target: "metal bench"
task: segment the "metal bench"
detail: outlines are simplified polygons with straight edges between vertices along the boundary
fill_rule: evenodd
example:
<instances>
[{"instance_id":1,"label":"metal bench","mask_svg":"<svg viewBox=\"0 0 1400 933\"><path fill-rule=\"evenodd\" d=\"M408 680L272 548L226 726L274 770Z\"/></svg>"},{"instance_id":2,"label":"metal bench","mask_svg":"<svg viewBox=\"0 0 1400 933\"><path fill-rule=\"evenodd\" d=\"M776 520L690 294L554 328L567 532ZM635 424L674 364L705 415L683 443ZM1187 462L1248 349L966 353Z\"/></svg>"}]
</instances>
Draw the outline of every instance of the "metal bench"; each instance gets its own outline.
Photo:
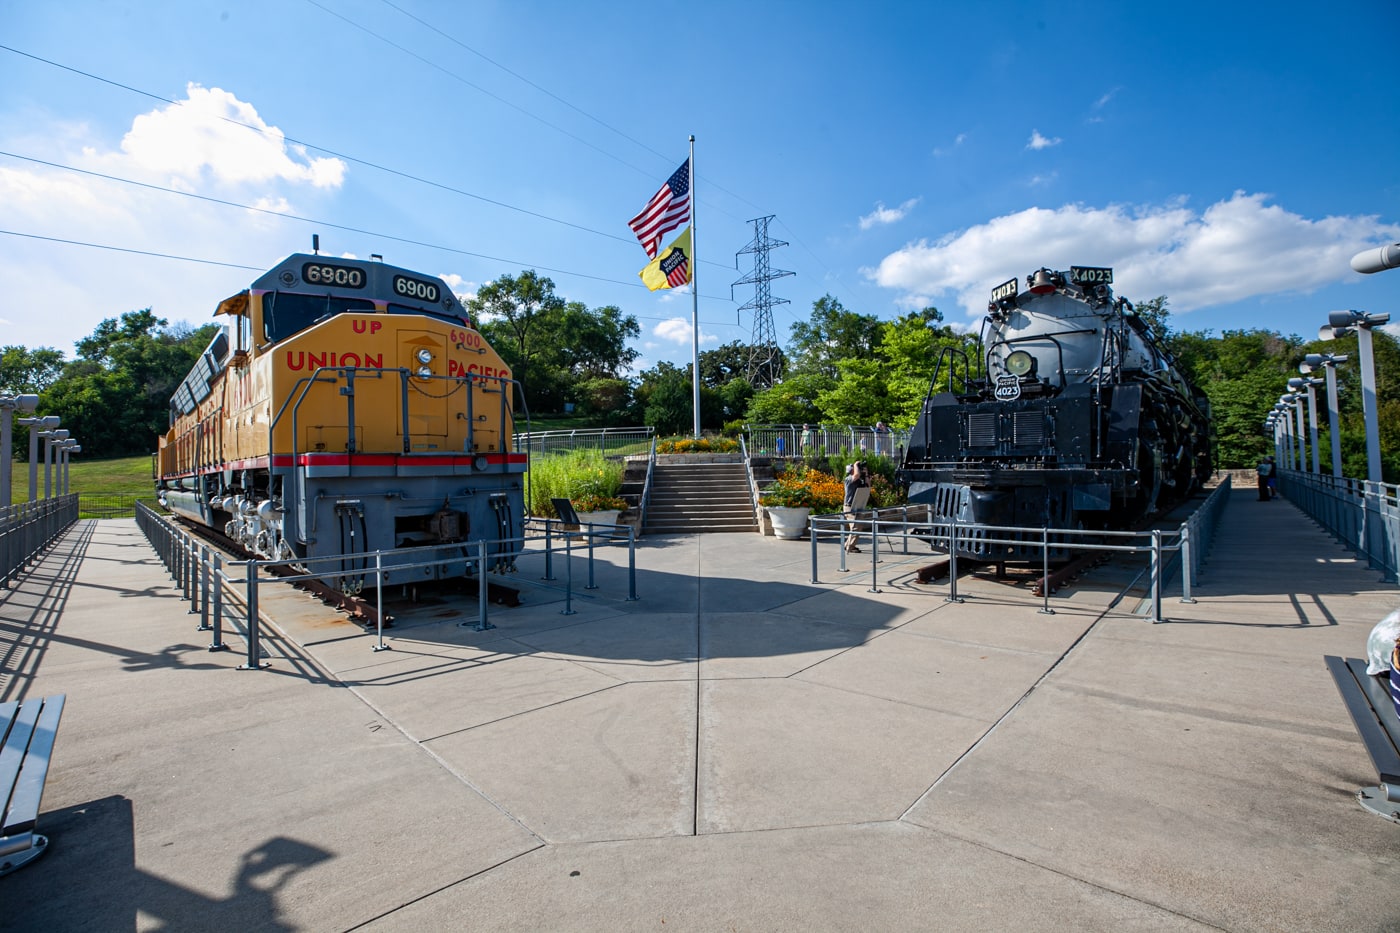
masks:
<instances>
[{"instance_id":1,"label":"metal bench","mask_svg":"<svg viewBox=\"0 0 1400 933\"><path fill-rule=\"evenodd\" d=\"M3 734L3 742L0 746L0 798L3 802L3 823L0 827L0 877L31 862L47 851L48 839L34 831L58 727L66 696L61 695L0 703L0 730Z\"/></svg>"},{"instance_id":2,"label":"metal bench","mask_svg":"<svg viewBox=\"0 0 1400 933\"><path fill-rule=\"evenodd\" d=\"M1389 690L1388 678L1367 674L1367 660L1326 655L1324 659L1379 776L1379 786L1361 788L1356 795L1363 807L1394 822L1400 823L1400 722Z\"/></svg>"}]
</instances>

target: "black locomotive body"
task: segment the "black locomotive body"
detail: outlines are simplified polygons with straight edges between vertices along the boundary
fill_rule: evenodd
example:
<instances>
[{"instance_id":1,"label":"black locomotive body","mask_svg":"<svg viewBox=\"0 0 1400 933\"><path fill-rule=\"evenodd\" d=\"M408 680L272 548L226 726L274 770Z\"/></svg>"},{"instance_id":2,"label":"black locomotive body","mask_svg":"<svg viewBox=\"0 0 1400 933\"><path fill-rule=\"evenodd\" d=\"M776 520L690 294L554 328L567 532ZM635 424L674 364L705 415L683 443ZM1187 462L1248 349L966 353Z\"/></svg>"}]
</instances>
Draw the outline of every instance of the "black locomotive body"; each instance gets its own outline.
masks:
<instances>
[{"instance_id":1,"label":"black locomotive body","mask_svg":"<svg viewBox=\"0 0 1400 933\"><path fill-rule=\"evenodd\" d=\"M1040 559L1043 529L1127 529L1156 509L1185 499L1211 472L1211 433L1207 400L1189 384L1127 300L1112 296L1110 268L1072 267L1067 273L1042 269L1027 277L1025 293L1016 278L994 289L983 326L981 367L966 365L961 391L956 391L954 356L943 355L897 476L914 504L930 504L935 524L1010 526L1023 531L999 532L959 528L958 555L988 561Z\"/></svg>"}]
</instances>

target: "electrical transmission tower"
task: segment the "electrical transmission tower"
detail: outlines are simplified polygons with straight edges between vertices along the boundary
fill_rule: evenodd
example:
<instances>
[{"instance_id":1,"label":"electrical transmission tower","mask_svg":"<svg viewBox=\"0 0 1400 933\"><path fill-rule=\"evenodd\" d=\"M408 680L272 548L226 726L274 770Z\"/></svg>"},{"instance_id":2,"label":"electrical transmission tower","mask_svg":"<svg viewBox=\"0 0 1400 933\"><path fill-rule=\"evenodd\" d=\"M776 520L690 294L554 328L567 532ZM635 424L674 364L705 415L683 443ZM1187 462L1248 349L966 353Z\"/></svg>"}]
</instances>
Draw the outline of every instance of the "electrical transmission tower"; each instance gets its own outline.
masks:
<instances>
[{"instance_id":1,"label":"electrical transmission tower","mask_svg":"<svg viewBox=\"0 0 1400 933\"><path fill-rule=\"evenodd\" d=\"M773 305L787 303L787 299L772 297L769 284L773 279L795 274L789 271L771 269L769 263L769 250L788 245L785 241L769 239L768 225L775 215L769 215L749 221L754 225L754 240L736 255L736 267L739 255L754 253L754 271L733 283L730 290L739 285L755 284L755 297L738 309L739 313L749 309L754 310L754 321L746 376L756 391L768 388L781 378L782 359L776 336L772 312Z\"/></svg>"}]
</instances>

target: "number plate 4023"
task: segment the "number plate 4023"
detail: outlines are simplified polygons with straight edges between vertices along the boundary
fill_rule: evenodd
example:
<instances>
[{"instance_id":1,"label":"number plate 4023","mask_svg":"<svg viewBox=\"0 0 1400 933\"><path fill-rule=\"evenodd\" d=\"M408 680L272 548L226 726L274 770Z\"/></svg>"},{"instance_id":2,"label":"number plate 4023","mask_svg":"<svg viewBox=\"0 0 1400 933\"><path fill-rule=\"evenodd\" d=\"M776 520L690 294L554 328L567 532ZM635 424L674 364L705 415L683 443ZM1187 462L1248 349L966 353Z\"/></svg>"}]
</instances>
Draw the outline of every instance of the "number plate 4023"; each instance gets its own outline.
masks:
<instances>
[{"instance_id":1,"label":"number plate 4023","mask_svg":"<svg viewBox=\"0 0 1400 933\"><path fill-rule=\"evenodd\" d=\"M1010 401L1018 399L1022 393L1018 377L1011 375L997 376L997 383L994 390L995 398L1002 401Z\"/></svg>"}]
</instances>

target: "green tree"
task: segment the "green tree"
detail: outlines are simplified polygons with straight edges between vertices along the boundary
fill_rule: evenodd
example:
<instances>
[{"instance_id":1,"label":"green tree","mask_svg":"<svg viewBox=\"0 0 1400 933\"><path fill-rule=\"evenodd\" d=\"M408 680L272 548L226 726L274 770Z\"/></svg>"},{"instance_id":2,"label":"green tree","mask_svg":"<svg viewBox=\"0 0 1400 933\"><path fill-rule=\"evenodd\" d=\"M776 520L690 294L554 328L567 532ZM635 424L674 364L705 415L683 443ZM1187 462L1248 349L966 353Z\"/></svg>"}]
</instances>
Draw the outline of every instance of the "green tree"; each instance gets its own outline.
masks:
<instances>
[{"instance_id":1,"label":"green tree","mask_svg":"<svg viewBox=\"0 0 1400 933\"><path fill-rule=\"evenodd\" d=\"M791 328L790 357L792 371L818 373L834 379L838 373L838 364L841 360L874 358L879 348L883 330L883 323L874 316L847 311L836 298L828 294L814 302L812 314L808 321L795 323Z\"/></svg>"},{"instance_id":2,"label":"green tree","mask_svg":"<svg viewBox=\"0 0 1400 933\"><path fill-rule=\"evenodd\" d=\"M835 385L835 378L809 372L800 372L787 375L781 382L754 395L749 402L745 416L748 421L758 424L786 424L819 423L823 416L817 405L817 398Z\"/></svg>"},{"instance_id":3,"label":"green tree","mask_svg":"<svg viewBox=\"0 0 1400 933\"><path fill-rule=\"evenodd\" d=\"M518 276L505 275L481 288L467 306L484 336L500 354L522 386L527 406L533 411L558 411L567 400L579 401L578 383L597 378L619 379L637 358L638 352L627 344L641 334L635 316L625 315L614 305L591 310L581 302L567 302L555 293L553 281L527 269Z\"/></svg>"},{"instance_id":4,"label":"green tree","mask_svg":"<svg viewBox=\"0 0 1400 933\"><path fill-rule=\"evenodd\" d=\"M51 386L61 375L65 362L62 352L48 347L42 347L32 350L18 345L9 345L0 350L0 391L9 394L38 394Z\"/></svg>"},{"instance_id":5,"label":"green tree","mask_svg":"<svg viewBox=\"0 0 1400 933\"><path fill-rule=\"evenodd\" d=\"M565 304L564 300L555 294L553 280L526 269L518 277L507 274L482 286L475 297L468 302L468 311L479 324L479 329L511 369L514 377L520 383L530 408L535 407L532 365L545 344L538 338L541 323L562 312Z\"/></svg>"},{"instance_id":6,"label":"green tree","mask_svg":"<svg viewBox=\"0 0 1400 933\"><path fill-rule=\"evenodd\" d=\"M653 368L643 373L637 393L643 412L643 424L654 427L660 434L676 434L693 429L692 387L688 369L682 369L667 361L661 361Z\"/></svg>"},{"instance_id":7,"label":"green tree","mask_svg":"<svg viewBox=\"0 0 1400 933\"><path fill-rule=\"evenodd\" d=\"M41 394L40 410L61 416L63 426L82 442L85 455L118 456L147 453L155 449L157 436L168 430L170 398L218 329L213 323L194 330L183 324L170 327L148 309L124 313L120 319L104 319L90 336L77 342L78 359L66 365L61 376Z\"/></svg>"}]
</instances>

